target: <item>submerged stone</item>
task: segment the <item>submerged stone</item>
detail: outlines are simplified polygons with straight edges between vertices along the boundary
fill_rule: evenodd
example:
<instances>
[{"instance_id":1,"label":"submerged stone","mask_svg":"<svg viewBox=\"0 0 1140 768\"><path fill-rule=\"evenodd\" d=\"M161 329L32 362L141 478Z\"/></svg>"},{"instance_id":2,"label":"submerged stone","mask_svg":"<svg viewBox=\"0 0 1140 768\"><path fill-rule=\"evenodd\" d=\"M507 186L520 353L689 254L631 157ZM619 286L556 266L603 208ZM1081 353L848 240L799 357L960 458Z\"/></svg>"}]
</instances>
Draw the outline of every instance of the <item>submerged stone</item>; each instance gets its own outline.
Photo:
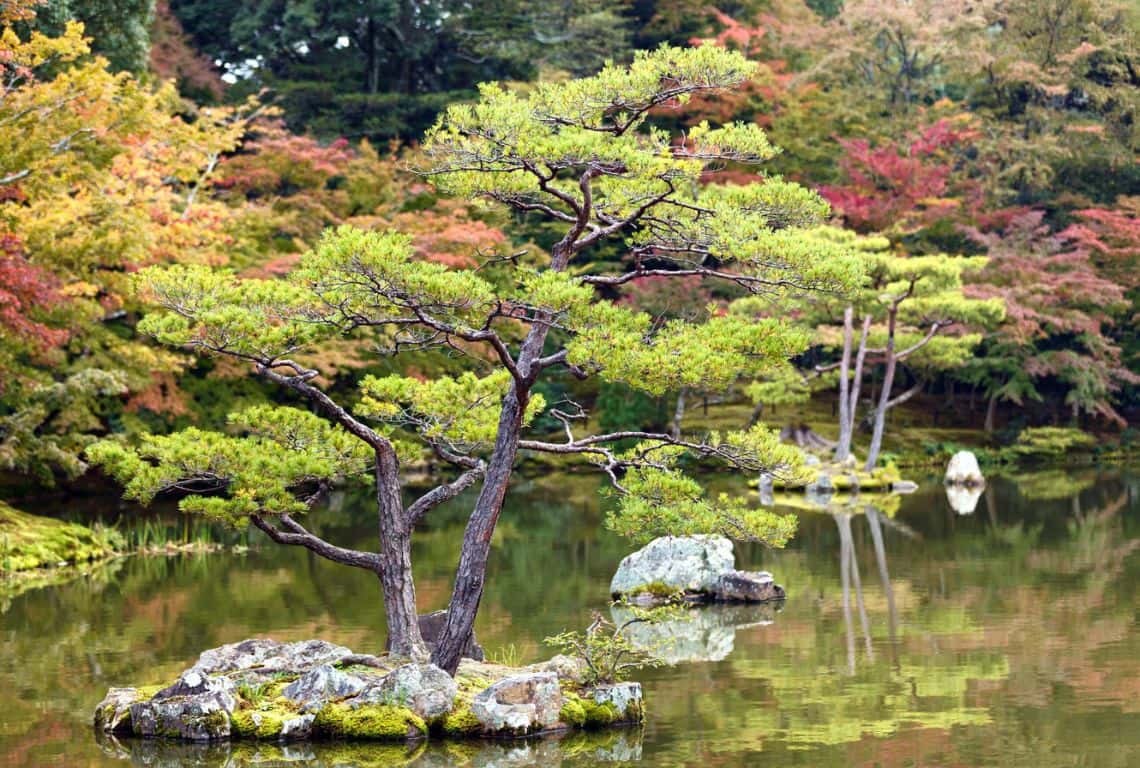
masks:
<instances>
[{"instance_id":1,"label":"submerged stone","mask_svg":"<svg viewBox=\"0 0 1140 768\"><path fill-rule=\"evenodd\" d=\"M753 572L732 570L721 574L718 578L713 590L716 600L724 602L765 602L785 599L785 590L775 583L771 573L764 571Z\"/></svg>"}]
</instances>

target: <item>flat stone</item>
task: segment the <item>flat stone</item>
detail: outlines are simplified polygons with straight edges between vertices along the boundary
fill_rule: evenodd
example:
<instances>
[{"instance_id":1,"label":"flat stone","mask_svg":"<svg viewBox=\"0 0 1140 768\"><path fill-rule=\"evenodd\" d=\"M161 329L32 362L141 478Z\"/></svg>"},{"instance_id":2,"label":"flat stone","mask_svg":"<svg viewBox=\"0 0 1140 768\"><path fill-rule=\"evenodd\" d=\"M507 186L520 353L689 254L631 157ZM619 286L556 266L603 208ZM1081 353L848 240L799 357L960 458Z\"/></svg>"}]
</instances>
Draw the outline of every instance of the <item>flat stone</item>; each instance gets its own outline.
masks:
<instances>
[{"instance_id":1,"label":"flat stone","mask_svg":"<svg viewBox=\"0 0 1140 768\"><path fill-rule=\"evenodd\" d=\"M336 663L354 655L348 648L319 640L284 643L269 639L258 638L226 645L203 652L192 669L208 674L215 674L249 670L263 676L270 676L280 673L301 674L316 666Z\"/></svg>"},{"instance_id":2,"label":"flat stone","mask_svg":"<svg viewBox=\"0 0 1140 768\"><path fill-rule=\"evenodd\" d=\"M394 670L351 702L350 707L366 703L375 703L404 706L411 709L422 718L431 721L452 711L458 691L457 683L443 669L431 664L407 664Z\"/></svg>"},{"instance_id":3,"label":"flat stone","mask_svg":"<svg viewBox=\"0 0 1140 768\"><path fill-rule=\"evenodd\" d=\"M729 602L764 602L783 599L787 596L785 590L779 585L775 583L771 574L765 571L754 572L733 570L719 576L713 590L715 600Z\"/></svg>"},{"instance_id":4,"label":"flat stone","mask_svg":"<svg viewBox=\"0 0 1140 768\"><path fill-rule=\"evenodd\" d=\"M918 484L912 481L902 480L892 483L891 488L892 492L904 494L912 493L918 489Z\"/></svg>"},{"instance_id":5,"label":"flat stone","mask_svg":"<svg viewBox=\"0 0 1140 768\"><path fill-rule=\"evenodd\" d=\"M558 678L553 672L543 672L509 677L499 681L475 696L471 706L472 712L481 724L485 733L491 735L519 735L536 732L553 726L558 723L563 701Z\"/></svg>"},{"instance_id":6,"label":"flat stone","mask_svg":"<svg viewBox=\"0 0 1140 768\"><path fill-rule=\"evenodd\" d=\"M354 697L366 688L367 683L359 677L339 670L327 664L323 664L307 672L284 688L281 693L287 699L301 705L303 711L319 710L325 703Z\"/></svg>"},{"instance_id":7,"label":"flat stone","mask_svg":"<svg viewBox=\"0 0 1140 768\"><path fill-rule=\"evenodd\" d=\"M132 704L136 703L139 697L137 689L133 688L111 688L105 697L96 708L94 719L94 727L98 730L109 733L126 734L131 733L131 725L130 708Z\"/></svg>"},{"instance_id":8,"label":"flat stone","mask_svg":"<svg viewBox=\"0 0 1140 768\"><path fill-rule=\"evenodd\" d=\"M611 704L620 715L623 721L637 722L641 720L643 695L641 684L636 682L625 682L602 686L598 686L593 692L593 699L598 705Z\"/></svg>"},{"instance_id":9,"label":"flat stone","mask_svg":"<svg viewBox=\"0 0 1140 768\"><path fill-rule=\"evenodd\" d=\"M734 568L735 560L731 541L723 536L661 537L623 559L611 581L610 590L612 595L623 595L637 592L651 586L660 586L689 593L711 592L719 575Z\"/></svg>"}]
</instances>

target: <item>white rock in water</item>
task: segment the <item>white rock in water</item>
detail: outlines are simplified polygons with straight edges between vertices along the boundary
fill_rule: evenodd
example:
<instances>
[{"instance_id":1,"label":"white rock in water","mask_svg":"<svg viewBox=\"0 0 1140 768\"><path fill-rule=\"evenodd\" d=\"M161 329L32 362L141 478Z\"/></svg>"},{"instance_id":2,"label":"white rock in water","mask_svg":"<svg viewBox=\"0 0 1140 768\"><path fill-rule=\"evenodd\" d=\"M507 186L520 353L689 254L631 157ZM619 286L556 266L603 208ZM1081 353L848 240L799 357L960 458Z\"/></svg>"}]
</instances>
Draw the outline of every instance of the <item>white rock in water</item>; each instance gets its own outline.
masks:
<instances>
[{"instance_id":1,"label":"white rock in water","mask_svg":"<svg viewBox=\"0 0 1140 768\"><path fill-rule=\"evenodd\" d=\"M954 485L979 486L984 484L984 479L976 457L971 451L959 451L953 455L947 467L944 483Z\"/></svg>"},{"instance_id":2,"label":"white rock in water","mask_svg":"<svg viewBox=\"0 0 1140 768\"><path fill-rule=\"evenodd\" d=\"M611 582L610 589L612 595L620 595L634 593L651 585L662 586L691 593L712 593L721 574L734 570L735 561L732 542L723 536L702 535L682 537L665 536L654 540L640 550L629 555L622 560Z\"/></svg>"}]
</instances>

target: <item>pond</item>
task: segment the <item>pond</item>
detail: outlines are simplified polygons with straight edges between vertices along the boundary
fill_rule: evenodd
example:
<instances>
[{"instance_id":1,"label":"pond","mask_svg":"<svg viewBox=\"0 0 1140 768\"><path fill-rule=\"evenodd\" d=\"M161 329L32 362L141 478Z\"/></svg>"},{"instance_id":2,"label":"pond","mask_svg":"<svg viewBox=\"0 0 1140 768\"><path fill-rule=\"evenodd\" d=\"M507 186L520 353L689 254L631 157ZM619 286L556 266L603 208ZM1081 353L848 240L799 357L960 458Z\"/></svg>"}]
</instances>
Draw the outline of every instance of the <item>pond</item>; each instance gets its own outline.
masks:
<instances>
[{"instance_id":1,"label":"pond","mask_svg":"<svg viewBox=\"0 0 1140 768\"><path fill-rule=\"evenodd\" d=\"M207 648L257 635L286 640L321 637L366 653L383 649L383 620L378 585L370 575L269 544L208 554L121 559L63 584L0 592L0 766L460 766L584 766L634 762L654 766L1074 766L1117 768L1140 764L1140 469L1042 472L993 481L972 515L955 513L940 486L931 481L892 510L857 509L842 515L802 513L798 536L785 551L737 546L737 566L771 570L790 595L783 608L713 608L653 629L672 665L642 672L649 714L644 728L502 744L432 744L420 747L324 745L190 747L156 742L97 742L89 723L93 707L111 685L158 683L170 679ZM607 611L607 581L631 544L603 530L598 480L582 475L517 480L499 526L477 633L492 658L522 664L552 655L541 640L566 628L584 628L595 610ZM445 606L462 526L461 503L429 520L415 551L420 606L426 611ZM339 495L312 522L336 542L368 547L373 532L365 500ZM122 518L121 525L142 525L142 514L95 495L66 502L67 518ZM23 507L46 515L60 509L57 500ZM740 480L724 479L721 486L746 493Z\"/></svg>"}]
</instances>

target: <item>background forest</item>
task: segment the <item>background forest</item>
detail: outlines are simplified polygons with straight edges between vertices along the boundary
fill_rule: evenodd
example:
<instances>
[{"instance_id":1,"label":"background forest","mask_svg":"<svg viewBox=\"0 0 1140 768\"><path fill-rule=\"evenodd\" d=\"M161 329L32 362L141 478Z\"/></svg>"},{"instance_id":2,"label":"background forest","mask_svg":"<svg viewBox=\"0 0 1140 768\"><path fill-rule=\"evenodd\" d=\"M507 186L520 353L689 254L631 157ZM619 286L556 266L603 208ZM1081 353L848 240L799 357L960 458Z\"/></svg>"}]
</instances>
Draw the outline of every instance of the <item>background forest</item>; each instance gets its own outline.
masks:
<instances>
[{"instance_id":1,"label":"background forest","mask_svg":"<svg viewBox=\"0 0 1140 768\"><path fill-rule=\"evenodd\" d=\"M131 273L154 264L226 266L243 276L284 275L328 226L343 223L410 234L418 258L463 268L529 258L551 247L557 235L544 220L439 195L417 167L417 142L447 104L474 99L478 82L526 83L585 75L663 43L731 47L759 63L759 73L743 89L656 111L651 120L673 130L740 120L761 125L781 151L764 169L819 191L833 207L834 223L858 234L886 285L900 258L929 275L934 293L914 292L914 302L949 302L939 338L913 355L870 354L863 396L874 402L891 376L883 402L915 414L887 424L888 434L905 423L975 431L996 450L1041 426L1075 426L1130 446L1140 409L1140 9L1114 0L762 0L729 3L573 0L554 1L258 0L243 4L211 0L0 0L0 468L43 483L83 474L82 449L98 435L223 426L226 412L281 396L228 366L160 349L135 332L142 313L126 286ZM661 319L745 312L791 319L813 335L812 345L787 371L722 392L671 392L655 398L612 383L544 382L549 404L568 396L589 406L601 429L682 427L686 403L744 403L740 421L804 419L832 438L844 306L766 305L732 288L682 290L649 276L614 288L615 296ZM349 391L365 376L398 373L426 377L462 370L448 352L427 350L396 372L343 340L325 345L318 366L330 386ZM888 305L872 286L851 311L873 352L887 339ZM759 178L743 166L718 173L716 183L744 183ZM898 347L923 339L926 328L903 324ZM595 261L621 261L624 252L613 245L590 252ZM870 423L850 423L856 445L870 439ZM988 257L961 270L945 254ZM936 431L924 451L941 455Z\"/></svg>"}]
</instances>

